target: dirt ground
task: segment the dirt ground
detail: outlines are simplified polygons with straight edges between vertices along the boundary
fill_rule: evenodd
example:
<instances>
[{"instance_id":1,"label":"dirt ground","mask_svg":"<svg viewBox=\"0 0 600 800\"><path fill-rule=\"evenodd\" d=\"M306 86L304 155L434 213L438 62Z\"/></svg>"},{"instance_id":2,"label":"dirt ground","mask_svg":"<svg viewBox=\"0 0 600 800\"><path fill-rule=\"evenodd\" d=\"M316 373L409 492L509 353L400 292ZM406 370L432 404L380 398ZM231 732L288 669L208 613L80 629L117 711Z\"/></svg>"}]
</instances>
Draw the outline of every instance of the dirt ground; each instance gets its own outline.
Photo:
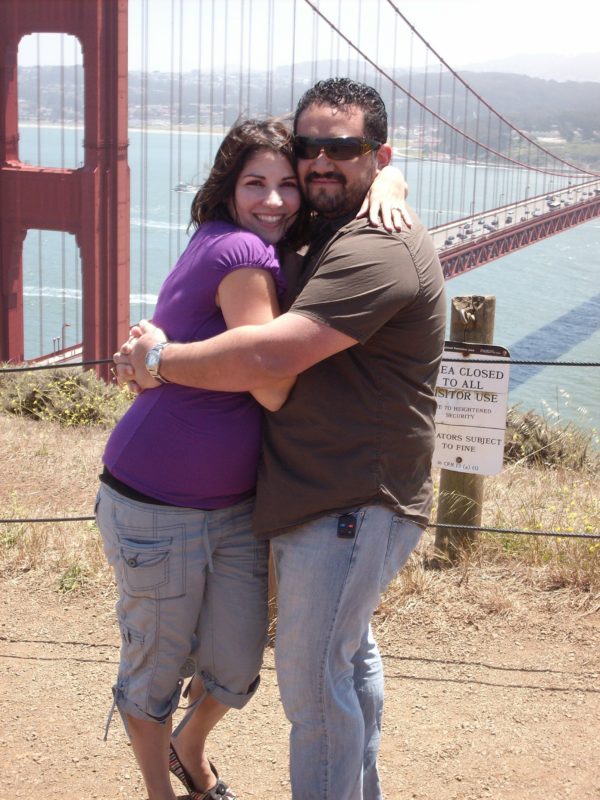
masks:
<instances>
[{"instance_id":1,"label":"dirt ground","mask_svg":"<svg viewBox=\"0 0 600 800\"><path fill-rule=\"evenodd\" d=\"M425 598L412 601L377 627L385 663L387 695L380 769L387 800L478 800L483 797L506 800L598 800L600 796L600 609L578 612L573 602L510 585L511 605L502 611L502 575L486 575L476 580L492 582L490 609L481 604L466 613L464 599L455 605L442 590L436 603L436 581L456 581L455 576L437 575ZM0 658L2 725L0 736L0 800L80 800L84 798L140 800L146 796L120 722L115 718L106 744L102 739L118 657L118 639L113 617L113 592L62 597L26 575L3 580L0 595ZM279 704L272 652L267 652L260 693L244 711L230 713L213 737L209 754L242 800L269 797L285 800L291 796L286 771L288 726ZM478 598L485 597L484 586L478 586Z\"/></svg>"},{"instance_id":2,"label":"dirt ground","mask_svg":"<svg viewBox=\"0 0 600 800\"><path fill-rule=\"evenodd\" d=\"M600 607L597 596L536 579L535 567L484 563L438 573L424 570L417 558L415 569L404 571L408 588L387 595L376 619L377 635L384 660L387 697L380 765L386 800L600 800ZM118 662L118 635L114 617L115 594L109 576L97 568L98 577L80 593L58 594L57 579L87 541L85 559L105 563L95 537L82 525L75 537L69 524L32 537L22 559L12 560L0 581L0 800L144 800L146 795L119 719L114 720L107 743L102 739ZM0 518L90 514L106 432L65 429L0 414ZM241 800L290 800L287 772L288 725L279 704L272 650L267 650L260 691L244 711L229 714L212 737L209 754ZM510 476L506 496L520 502L519 479ZM546 504L546 488L528 502Z\"/></svg>"}]
</instances>

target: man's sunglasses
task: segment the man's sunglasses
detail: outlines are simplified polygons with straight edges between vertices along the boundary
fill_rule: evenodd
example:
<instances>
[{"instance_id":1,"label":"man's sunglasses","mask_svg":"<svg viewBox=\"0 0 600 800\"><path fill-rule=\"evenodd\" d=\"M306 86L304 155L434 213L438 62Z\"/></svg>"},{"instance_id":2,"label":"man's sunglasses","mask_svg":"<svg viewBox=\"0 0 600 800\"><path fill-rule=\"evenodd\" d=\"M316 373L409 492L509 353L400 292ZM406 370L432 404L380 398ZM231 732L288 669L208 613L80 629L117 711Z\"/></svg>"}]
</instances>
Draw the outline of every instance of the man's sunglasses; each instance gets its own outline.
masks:
<instances>
[{"instance_id":1,"label":"man's sunglasses","mask_svg":"<svg viewBox=\"0 0 600 800\"><path fill-rule=\"evenodd\" d=\"M375 140L355 137L323 138L300 136L295 136L293 142L293 149L296 157L302 159L316 159L323 150L327 158L334 160L349 160L365 154L371 151L377 150L381 147L381 143Z\"/></svg>"}]
</instances>

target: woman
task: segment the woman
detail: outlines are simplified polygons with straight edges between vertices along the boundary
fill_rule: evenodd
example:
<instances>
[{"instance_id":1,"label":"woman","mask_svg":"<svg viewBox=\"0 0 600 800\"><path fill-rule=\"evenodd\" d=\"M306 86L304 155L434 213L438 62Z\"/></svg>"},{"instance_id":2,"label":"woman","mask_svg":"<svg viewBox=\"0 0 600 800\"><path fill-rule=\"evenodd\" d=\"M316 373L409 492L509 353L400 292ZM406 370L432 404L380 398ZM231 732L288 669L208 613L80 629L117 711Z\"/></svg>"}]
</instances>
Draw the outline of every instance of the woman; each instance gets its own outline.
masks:
<instances>
[{"instance_id":1,"label":"woman","mask_svg":"<svg viewBox=\"0 0 600 800\"><path fill-rule=\"evenodd\" d=\"M250 394L202 391L172 384L138 396L109 439L104 456L104 470L97 503L97 518L109 562L114 567L119 591L117 610L122 637L121 662L113 699L126 725L151 800L176 800L169 780L169 768L181 779L191 798L235 798L204 754L205 737L230 707L242 708L257 688L267 625L267 546L252 537L250 520L260 443L261 404L271 410L281 407L294 381L290 379ZM248 121L235 126L222 142L209 177L192 204L193 237L160 291L153 321L173 340L181 342L209 338L232 326L267 322L277 314L285 286L274 245L286 239L294 248L300 243L305 225L294 165L290 132L277 121ZM194 673L187 715L171 739L171 720L178 703L183 676Z\"/></svg>"}]
</instances>

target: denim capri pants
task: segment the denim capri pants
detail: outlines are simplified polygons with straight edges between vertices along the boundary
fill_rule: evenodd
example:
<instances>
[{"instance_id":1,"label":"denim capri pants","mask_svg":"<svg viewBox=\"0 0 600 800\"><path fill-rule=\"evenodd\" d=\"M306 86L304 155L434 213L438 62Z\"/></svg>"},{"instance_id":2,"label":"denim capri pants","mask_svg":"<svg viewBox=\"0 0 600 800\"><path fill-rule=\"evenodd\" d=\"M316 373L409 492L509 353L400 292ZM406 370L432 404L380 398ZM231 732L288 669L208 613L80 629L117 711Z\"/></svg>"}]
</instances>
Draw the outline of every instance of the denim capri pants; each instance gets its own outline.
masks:
<instances>
[{"instance_id":1,"label":"denim capri pants","mask_svg":"<svg viewBox=\"0 0 600 800\"><path fill-rule=\"evenodd\" d=\"M96 503L96 518L109 564L113 567L118 589L117 616L121 634L121 655L117 681L113 689L114 701L120 713L161 723L167 721L178 705L183 676L195 673L202 678L206 691L223 704L236 708L244 707L257 688L267 634L267 594L268 544L254 538L251 528L253 498L228 508L206 511L136 502L101 484Z\"/></svg>"}]
</instances>

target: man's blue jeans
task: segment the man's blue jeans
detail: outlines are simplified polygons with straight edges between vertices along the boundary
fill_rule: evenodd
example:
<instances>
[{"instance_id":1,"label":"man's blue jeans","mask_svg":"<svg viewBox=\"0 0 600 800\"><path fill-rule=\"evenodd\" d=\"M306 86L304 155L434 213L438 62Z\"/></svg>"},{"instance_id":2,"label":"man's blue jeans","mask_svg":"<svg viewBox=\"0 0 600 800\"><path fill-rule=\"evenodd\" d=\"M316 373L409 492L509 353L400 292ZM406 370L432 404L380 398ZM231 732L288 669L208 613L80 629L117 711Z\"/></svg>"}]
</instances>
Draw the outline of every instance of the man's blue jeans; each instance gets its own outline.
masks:
<instances>
[{"instance_id":1,"label":"man's blue jeans","mask_svg":"<svg viewBox=\"0 0 600 800\"><path fill-rule=\"evenodd\" d=\"M276 647L277 676L284 709L292 725L290 744L290 768L293 800L381 800L382 796L376 765L383 707L383 670L380 656L370 628L370 619L379 602L381 594L407 560L420 539L423 530L409 519L399 516L386 506L366 506L355 511L356 531L352 538L338 537L338 515L327 515L271 540L278 581L278 609Z\"/></svg>"}]
</instances>

